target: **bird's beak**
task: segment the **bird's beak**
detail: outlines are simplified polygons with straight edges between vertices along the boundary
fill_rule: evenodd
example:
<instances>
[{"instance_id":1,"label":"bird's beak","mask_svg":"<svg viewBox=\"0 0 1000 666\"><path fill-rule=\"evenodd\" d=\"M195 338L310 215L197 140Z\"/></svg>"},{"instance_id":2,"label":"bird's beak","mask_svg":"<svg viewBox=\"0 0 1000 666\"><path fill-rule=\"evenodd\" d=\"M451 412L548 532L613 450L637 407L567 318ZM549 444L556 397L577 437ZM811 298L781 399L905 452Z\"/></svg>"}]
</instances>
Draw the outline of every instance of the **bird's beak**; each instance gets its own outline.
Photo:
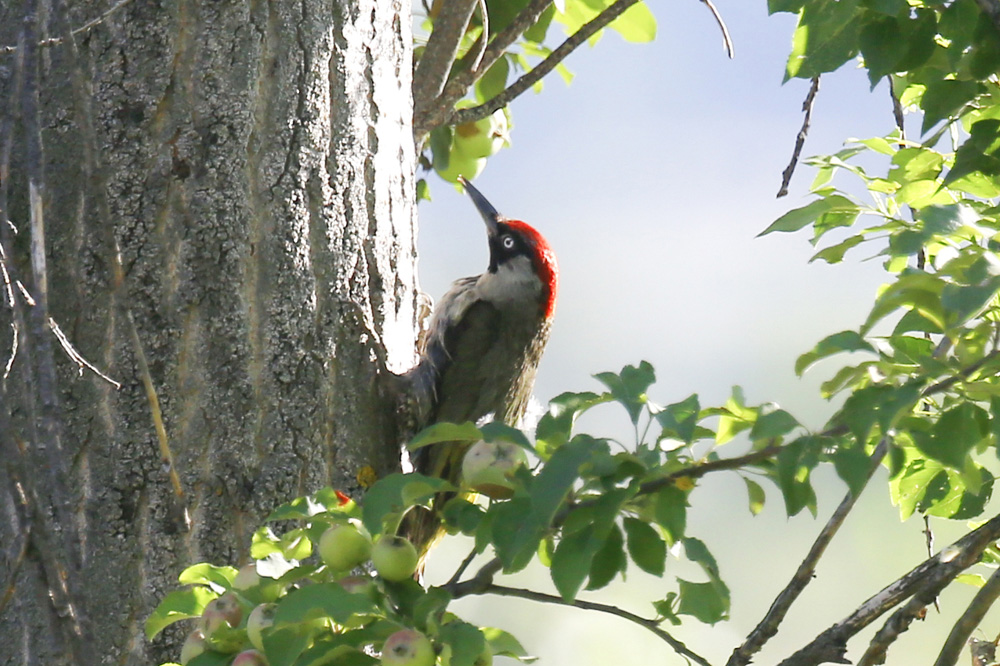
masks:
<instances>
[{"instance_id":1,"label":"bird's beak","mask_svg":"<svg viewBox=\"0 0 1000 666\"><path fill-rule=\"evenodd\" d=\"M497 224L501 217L499 213L489 201L470 183L463 177L459 175L459 180L467 192L486 223L488 233L492 236L498 233L498 229Z\"/></svg>"}]
</instances>

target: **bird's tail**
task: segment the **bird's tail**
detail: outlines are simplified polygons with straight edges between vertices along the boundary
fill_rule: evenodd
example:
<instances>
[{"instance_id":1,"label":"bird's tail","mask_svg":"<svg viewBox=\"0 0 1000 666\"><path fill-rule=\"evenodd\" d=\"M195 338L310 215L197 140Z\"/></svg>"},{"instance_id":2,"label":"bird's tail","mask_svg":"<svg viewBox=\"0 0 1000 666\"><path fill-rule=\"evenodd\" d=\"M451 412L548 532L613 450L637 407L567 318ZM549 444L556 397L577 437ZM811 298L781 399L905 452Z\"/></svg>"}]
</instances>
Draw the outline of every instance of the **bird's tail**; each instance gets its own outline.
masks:
<instances>
[{"instance_id":1,"label":"bird's tail","mask_svg":"<svg viewBox=\"0 0 1000 666\"><path fill-rule=\"evenodd\" d=\"M419 558L418 572L422 572L427 555L446 533L443 516L443 512L447 503L456 497L471 497L475 495L466 491L444 491L435 495L429 507L417 506L408 511L401 524L399 532L413 543L418 552ZM418 450L419 455L414 457L414 465L417 471L428 476L444 479L456 487L460 486L462 461L470 444L466 442L445 442L428 446Z\"/></svg>"}]
</instances>

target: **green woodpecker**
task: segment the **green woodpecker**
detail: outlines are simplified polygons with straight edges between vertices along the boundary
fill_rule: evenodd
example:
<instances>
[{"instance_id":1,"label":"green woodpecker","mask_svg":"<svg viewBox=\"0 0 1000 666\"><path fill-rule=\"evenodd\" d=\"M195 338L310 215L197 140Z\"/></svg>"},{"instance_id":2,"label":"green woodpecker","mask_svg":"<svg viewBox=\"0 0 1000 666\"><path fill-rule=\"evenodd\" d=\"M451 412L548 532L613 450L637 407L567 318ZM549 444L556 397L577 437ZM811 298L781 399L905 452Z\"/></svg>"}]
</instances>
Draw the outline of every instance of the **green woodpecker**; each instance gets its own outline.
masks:
<instances>
[{"instance_id":1,"label":"green woodpecker","mask_svg":"<svg viewBox=\"0 0 1000 666\"><path fill-rule=\"evenodd\" d=\"M536 371L550 333L556 301L558 272L555 254L540 233L525 222L503 217L477 189L463 179L462 183L485 222L489 249L489 267L482 274L457 280L434 309L421 350L419 363L407 376L418 428L440 422L478 422L488 417L516 426L529 403ZM418 449L413 456L416 471L457 483L467 443L442 443ZM433 515L418 518L420 511L404 528L424 552L439 529L439 520ZM438 497L434 504L437 510L449 497Z\"/></svg>"}]
</instances>

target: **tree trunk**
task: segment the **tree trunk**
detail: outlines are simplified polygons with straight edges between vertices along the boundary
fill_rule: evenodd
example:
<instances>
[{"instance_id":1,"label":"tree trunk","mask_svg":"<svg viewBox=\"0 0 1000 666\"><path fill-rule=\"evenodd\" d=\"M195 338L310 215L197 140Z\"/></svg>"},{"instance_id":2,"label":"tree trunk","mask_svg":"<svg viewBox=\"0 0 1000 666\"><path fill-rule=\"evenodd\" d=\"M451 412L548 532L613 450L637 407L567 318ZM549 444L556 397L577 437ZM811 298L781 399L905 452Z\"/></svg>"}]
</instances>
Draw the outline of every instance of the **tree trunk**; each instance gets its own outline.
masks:
<instances>
[{"instance_id":1,"label":"tree trunk","mask_svg":"<svg viewBox=\"0 0 1000 666\"><path fill-rule=\"evenodd\" d=\"M413 361L416 303L410 6L405 0L196 1L41 1L32 24L33 2L0 1L0 48L0 90L0 179L0 201L18 234L5 230L6 265L34 298L34 307L15 289L15 306L0 300L0 371L13 352L12 324L21 343L0 393L1 494L0 587L0 660L5 664L60 664L78 658L53 585L52 557L63 541L79 551L79 562L65 555L70 587L79 586L84 638L103 664L148 664L175 658L182 626L149 644L142 625L185 564L200 560L237 564L247 560L252 531L276 504L330 484L355 495L366 466L381 476L399 465L393 402L380 389L376 359L385 344L391 366L401 370ZM84 359L121 384L119 389L73 362L61 349L46 319L50 315ZM44 225L46 267L30 255ZM32 141L40 136L39 167L32 167ZM31 98L36 87L40 112L33 118ZM61 521L59 493L67 495ZM32 217L32 190L40 195ZM47 375L57 388L47 395Z\"/></svg>"}]
</instances>

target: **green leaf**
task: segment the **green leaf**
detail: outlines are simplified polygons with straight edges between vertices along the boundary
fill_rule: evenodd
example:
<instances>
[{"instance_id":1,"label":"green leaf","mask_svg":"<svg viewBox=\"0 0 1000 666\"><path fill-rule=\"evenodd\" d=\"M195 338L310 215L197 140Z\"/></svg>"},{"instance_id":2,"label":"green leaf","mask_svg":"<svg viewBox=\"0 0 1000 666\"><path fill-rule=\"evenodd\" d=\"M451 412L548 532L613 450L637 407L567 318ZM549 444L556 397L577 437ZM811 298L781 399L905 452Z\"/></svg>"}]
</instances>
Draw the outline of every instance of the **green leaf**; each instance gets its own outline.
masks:
<instances>
[{"instance_id":1,"label":"green leaf","mask_svg":"<svg viewBox=\"0 0 1000 666\"><path fill-rule=\"evenodd\" d=\"M175 622L182 620L200 616L207 604L219 595L205 587L195 586L172 591L167 594L146 620L145 629L147 639L151 640L165 628Z\"/></svg>"},{"instance_id":2,"label":"green leaf","mask_svg":"<svg viewBox=\"0 0 1000 666\"><path fill-rule=\"evenodd\" d=\"M798 23L793 35L793 42L786 68L786 80L793 78L810 78L826 72L834 71L858 53L858 41L861 23L858 10L858 0L812 0L801 4Z\"/></svg>"},{"instance_id":3,"label":"green leaf","mask_svg":"<svg viewBox=\"0 0 1000 666\"><path fill-rule=\"evenodd\" d=\"M365 615L373 613L378 610L374 603L364 595L348 593L339 583L317 583L293 590L280 600L276 609L274 619L275 626L297 623L327 617L332 619L339 624L345 624L355 615Z\"/></svg>"},{"instance_id":4,"label":"green leaf","mask_svg":"<svg viewBox=\"0 0 1000 666\"><path fill-rule=\"evenodd\" d=\"M738 386L733 386L731 397L721 409L709 410L709 413L720 415L716 436L716 444L721 445L727 443L736 435L743 431L752 427L758 416L758 410L746 406L742 388Z\"/></svg>"},{"instance_id":5,"label":"green leaf","mask_svg":"<svg viewBox=\"0 0 1000 666\"><path fill-rule=\"evenodd\" d=\"M629 365L625 366L619 374L609 372L599 373L593 376L609 389L614 400L623 405L629 414L633 424L637 423L640 414L647 402L647 390L655 381L655 373L652 365L643 360L638 367Z\"/></svg>"},{"instance_id":6,"label":"green leaf","mask_svg":"<svg viewBox=\"0 0 1000 666\"><path fill-rule=\"evenodd\" d=\"M628 551L633 561L643 570L655 576L662 576L664 572L666 555L666 544L653 527L641 520L630 517L624 517L623 524L626 532Z\"/></svg>"},{"instance_id":7,"label":"green leaf","mask_svg":"<svg viewBox=\"0 0 1000 666\"><path fill-rule=\"evenodd\" d=\"M982 89L981 83L974 81L965 81L954 79L943 79L928 83L920 104L924 111L921 133L925 133L940 121L954 115L961 108L977 96Z\"/></svg>"},{"instance_id":8,"label":"green leaf","mask_svg":"<svg viewBox=\"0 0 1000 666\"><path fill-rule=\"evenodd\" d=\"M785 503L787 513L789 517L796 515L805 507L815 516L816 509L816 496L810 480L811 471L819 461L813 446L813 437L804 437L782 448L777 457L777 478Z\"/></svg>"},{"instance_id":9,"label":"green leaf","mask_svg":"<svg viewBox=\"0 0 1000 666\"><path fill-rule=\"evenodd\" d=\"M909 462L902 472L890 481L890 488L892 501L900 510L900 520L904 521L912 515L926 493L931 480L944 471L940 463L929 459L919 458Z\"/></svg>"},{"instance_id":10,"label":"green leaf","mask_svg":"<svg viewBox=\"0 0 1000 666\"><path fill-rule=\"evenodd\" d=\"M580 467L590 459L592 453L602 447L602 442L587 435L578 435L554 453L538 474L531 488L532 514L540 525L549 525L569 492L579 477Z\"/></svg>"},{"instance_id":11,"label":"green leaf","mask_svg":"<svg viewBox=\"0 0 1000 666\"><path fill-rule=\"evenodd\" d=\"M847 251L864 242L865 238L861 233L850 237L841 242L823 249L812 256L809 261L811 262L820 259L830 264L840 263Z\"/></svg>"},{"instance_id":12,"label":"green leaf","mask_svg":"<svg viewBox=\"0 0 1000 666\"><path fill-rule=\"evenodd\" d=\"M378 480L366 493L362 513L364 525L373 536L382 534L387 524L392 524L409 507L429 500L439 491L453 487L447 481L415 473L403 474L396 473Z\"/></svg>"},{"instance_id":13,"label":"green leaf","mask_svg":"<svg viewBox=\"0 0 1000 666\"><path fill-rule=\"evenodd\" d=\"M445 442L475 442L483 439L483 434L475 424L468 422L461 424L455 424L443 422L433 424L416 434L407 445L407 449L411 451L433 444Z\"/></svg>"},{"instance_id":14,"label":"green leaf","mask_svg":"<svg viewBox=\"0 0 1000 666\"><path fill-rule=\"evenodd\" d=\"M701 410L697 394L693 394L684 400L667 406L654 415L662 429L659 439L671 438L690 444L694 438L695 430Z\"/></svg>"},{"instance_id":15,"label":"green leaf","mask_svg":"<svg viewBox=\"0 0 1000 666\"><path fill-rule=\"evenodd\" d=\"M653 41L656 36L656 21L652 13L644 2L638 2L607 26L619 33L626 41L636 43L644 43Z\"/></svg>"},{"instance_id":16,"label":"green leaf","mask_svg":"<svg viewBox=\"0 0 1000 666\"><path fill-rule=\"evenodd\" d=\"M588 526L583 529L561 539L558 544L552 558L551 575L553 582L562 598L568 602L574 600L590 571L592 561L598 549L600 544L595 542L593 526Z\"/></svg>"},{"instance_id":17,"label":"green leaf","mask_svg":"<svg viewBox=\"0 0 1000 666\"><path fill-rule=\"evenodd\" d=\"M692 616L704 623L713 624L728 618L730 602L728 590L718 582L697 583L678 578L680 597L677 613Z\"/></svg>"},{"instance_id":18,"label":"green leaf","mask_svg":"<svg viewBox=\"0 0 1000 666\"><path fill-rule=\"evenodd\" d=\"M611 582L618 573L624 573L627 566L627 558L623 547L624 543L621 531L617 525L613 525L604 542L594 556L588 576L588 581L586 589L591 590L601 589Z\"/></svg>"},{"instance_id":19,"label":"green leaf","mask_svg":"<svg viewBox=\"0 0 1000 666\"><path fill-rule=\"evenodd\" d=\"M990 420L988 412L975 404L964 402L943 412L928 434L917 432L911 433L919 450L926 455L956 470L964 469L968 455L989 433L989 424Z\"/></svg>"},{"instance_id":20,"label":"green leaf","mask_svg":"<svg viewBox=\"0 0 1000 666\"><path fill-rule=\"evenodd\" d=\"M813 350L800 356L795 363L795 373L801 377L805 370L817 361L842 352L855 352L864 351L875 353L874 348L857 332L848 330L833 334L820 341Z\"/></svg>"},{"instance_id":21,"label":"green leaf","mask_svg":"<svg viewBox=\"0 0 1000 666\"><path fill-rule=\"evenodd\" d=\"M687 493L671 484L659 490L655 495L654 515L657 522L666 532L669 540L673 542L679 541L684 537L686 529L686 523Z\"/></svg>"},{"instance_id":22,"label":"green leaf","mask_svg":"<svg viewBox=\"0 0 1000 666\"><path fill-rule=\"evenodd\" d=\"M949 283L943 287L941 295L941 305L946 311L947 322L952 326L961 326L971 319L981 314L982 310L995 298L1000 288L1000 277L996 277L981 284L969 285L967 286Z\"/></svg>"},{"instance_id":23,"label":"green leaf","mask_svg":"<svg viewBox=\"0 0 1000 666\"><path fill-rule=\"evenodd\" d=\"M815 222L819 218L825 214L834 213L846 214L856 216L860 211L859 206L846 197L839 195L831 195L814 201L800 208L791 210L780 217L757 236L761 236L776 232L792 232L797 231Z\"/></svg>"},{"instance_id":24,"label":"green leaf","mask_svg":"<svg viewBox=\"0 0 1000 666\"><path fill-rule=\"evenodd\" d=\"M851 493L857 497L866 484L870 474L871 466L871 459L859 445L850 446L842 444L836 447L832 457L835 469L838 475L848 486Z\"/></svg>"},{"instance_id":25,"label":"green leaf","mask_svg":"<svg viewBox=\"0 0 1000 666\"><path fill-rule=\"evenodd\" d=\"M539 456L546 460L552 453L570 439L574 422L577 417L594 406L608 402L612 399L610 395L600 395L588 392L582 393L567 392L560 395L550 401L548 411L540 418L535 434Z\"/></svg>"},{"instance_id":26,"label":"green leaf","mask_svg":"<svg viewBox=\"0 0 1000 666\"><path fill-rule=\"evenodd\" d=\"M183 585L203 585L228 589L232 587L232 583L238 570L234 567L228 566L215 566L208 563L199 563L188 567L179 574L178 581Z\"/></svg>"},{"instance_id":27,"label":"green leaf","mask_svg":"<svg viewBox=\"0 0 1000 666\"><path fill-rule=\"evenodd\" d=\"M785 435L801 425L793 416L783 409L776 409L769 412L760 414L752 428L749 436L752 441L767 440L777 438Z\"/></svg>"},{"instance_id":28,"label":"green leaf","mask_svg":"<svg viewBox=\"0 0 1000 666\"><path fill-rule=\"evenodd\" d=\"M442 626L437 637L439 641L449 646L451 651L450 666L474 666L486 647L486 639L482 632L476 627L466 622L459 620L454 620Z\"/></svg>"},{"instance_id":29,"label":"green leaf","mask_svg":"<svg viewBox=\"0 0 1000 666\"><path fill-rule=\"evenodd\" d=\"M500 656L505 656L517 659L525 663L529 663L537 660L537 657L530 657L519 641L511 634L501 629L490 627L483 627L481 630L495 655Z\"/></svg>"},{"instance_id":30,"label":"green leaf","mask_svg":"<svg viewBox=\"0 0 1000 666\"><path fill-rule=\"evenodd\" d=\"M751 514L755 516L759 514L763 511L766 499L766 495L762 487L757 483L749 478L743 477L747 489L748 497L748 507Z\"/></svg>"}]
</instances>

